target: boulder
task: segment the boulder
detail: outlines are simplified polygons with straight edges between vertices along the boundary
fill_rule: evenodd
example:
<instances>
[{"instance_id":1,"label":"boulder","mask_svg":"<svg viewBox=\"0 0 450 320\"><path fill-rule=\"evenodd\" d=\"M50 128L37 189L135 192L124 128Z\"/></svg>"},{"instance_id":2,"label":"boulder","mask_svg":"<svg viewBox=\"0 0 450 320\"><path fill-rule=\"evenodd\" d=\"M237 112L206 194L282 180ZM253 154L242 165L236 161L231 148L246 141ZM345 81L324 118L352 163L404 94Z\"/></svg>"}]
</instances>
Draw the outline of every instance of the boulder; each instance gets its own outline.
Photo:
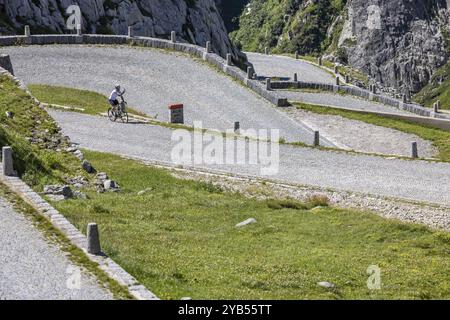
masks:
<instances>
[{"instance_id":1,"label":"boulder","mask_svg":"<svg viewBox=\"0 0 450 320\"><path fill-rule=\"evenodd\" d=\"M96 172L95 168L86 160L83 160L82 165L82 167L86 172L91 174Z\"/></svg>"}]
</instances>

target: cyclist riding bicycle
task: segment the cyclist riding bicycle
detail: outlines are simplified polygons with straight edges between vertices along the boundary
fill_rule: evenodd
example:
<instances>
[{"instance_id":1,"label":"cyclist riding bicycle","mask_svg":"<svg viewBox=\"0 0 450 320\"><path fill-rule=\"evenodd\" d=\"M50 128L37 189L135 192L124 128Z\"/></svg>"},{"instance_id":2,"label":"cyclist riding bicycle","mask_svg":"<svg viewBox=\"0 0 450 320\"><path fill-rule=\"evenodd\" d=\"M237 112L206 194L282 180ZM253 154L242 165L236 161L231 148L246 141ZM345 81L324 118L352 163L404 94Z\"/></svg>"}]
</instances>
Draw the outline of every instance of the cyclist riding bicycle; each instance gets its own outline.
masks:
<instances>
[{"instance_id":1,"label":"cyclist riding bicycle","mask_svg":"<svg viewBox=\"0 0 450 320\"><path fill-rule=\"evenodd\" d=\"M122 96L125 92L125 88L121 93L121 87L120 85L116 85L114 90L111 93L109 98L109 102L113 108L117 108L118 105L119 107L119 102L117 99L118 97L122 97Z\"/></svg>"}]
</instances>

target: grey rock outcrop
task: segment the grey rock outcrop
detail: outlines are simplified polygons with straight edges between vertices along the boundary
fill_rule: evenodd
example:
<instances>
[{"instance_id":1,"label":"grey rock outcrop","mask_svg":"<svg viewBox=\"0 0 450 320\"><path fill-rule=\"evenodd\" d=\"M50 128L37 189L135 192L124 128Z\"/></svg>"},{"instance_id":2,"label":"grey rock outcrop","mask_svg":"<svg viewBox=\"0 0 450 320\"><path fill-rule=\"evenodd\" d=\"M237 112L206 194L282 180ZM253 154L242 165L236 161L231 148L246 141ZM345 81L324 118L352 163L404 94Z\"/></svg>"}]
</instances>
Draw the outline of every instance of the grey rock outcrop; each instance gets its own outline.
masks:
<instances>
[{"instance_id":1,"label":"grey rock outcrop","mask_svg":"<svg viewBox=\"0 0 450 320\"><path fill-rule=\"evenodd\" d=\"M150 0L80 0L76 1L66 0L0 0L0 11L5 14L0 20L0 33L12 33L23 30L23 25L30 25L32 33L47 33L51 32L64 33L70 32L66 29L66 9L76 2L81 9L82 21L82 32L87 33L102 33L127 34L128 26L132 26L134 35L164 38L169 38L171 31L177 32L177 40L196 44L204 46L208 40L212 42L212 50L224 57L228 53L232 53L234 58L238 59L239 53L232 45L214 0Z\"/></svg>"},{"instance_id":2,"label":"grey rock outcrop","mask_svg":"<svg viewBox=\"0 0 450 320\"><path fill-rule=\"evenodd\" d=\"M445 64L448 59L449 51L445 44L445 29L448 28L450 1L446 0L350 0L347 5L347 17L339 41L339 45L347 50L349 64L364 71L374 81L385 87L390 87L402 92L408 91L417 92L428 83L434 71L441 66Z\"/></svg>"}]
</instances>

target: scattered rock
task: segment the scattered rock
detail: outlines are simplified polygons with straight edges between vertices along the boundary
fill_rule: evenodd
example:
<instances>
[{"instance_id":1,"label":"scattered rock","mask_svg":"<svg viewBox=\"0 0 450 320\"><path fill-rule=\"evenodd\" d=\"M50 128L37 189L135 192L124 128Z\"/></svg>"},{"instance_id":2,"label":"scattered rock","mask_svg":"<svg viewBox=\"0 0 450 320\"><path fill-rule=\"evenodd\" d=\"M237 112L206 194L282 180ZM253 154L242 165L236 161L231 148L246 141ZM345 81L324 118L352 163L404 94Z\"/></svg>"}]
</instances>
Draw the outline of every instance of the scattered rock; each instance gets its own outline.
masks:
<instances>
[{"instance_id":1,"label":"scattered rock","mask_svg":"<svg viewBox=\"0 0 450 320\"><path fill-rule=\"evenodd\" d=\"M76 191L73 191L73 196L76 198L86 200L88 198L87 195L78 190L74 190Z\"/></svg>"},{"instance_id":2,"label":"scattered rock","mask_svg":"<svg viewBox=\"0 0 450 320\"><path fill-rule=\"evenodd\" d=\"M9 111L6 111L5 114L7 118L11 118L11 120L14 116L14 113Z\"/></svg>"},{"instance_id":3,"label":"scattered rock","mask_svg":"<svg viewBox=\"0 0 450 320\"><path fill-rule=\"evenodd\" d=\"M145 193L149 192L153 190L153 188L147 188L145 189L140 191L136 194L140 196L145 194Z\"/></svg>"},{"instance_id":4,"label":"scattered rock","mask_svg":"<svg viewBox=\"0 0 450 320\"><path fill-rule=\"evenodd\" d=\"M84 160L84 154L79 150L77 150L73 152L74 155L81 160Z\"/></svg>"},{"instance_id":5,"label":"scattered rock","mask_svg":"<svg viewBox=\"0 0 450 320\"><path fill-rule=\"evenodd\" d=\"M72 146L68 147L64 150L67 152L73 153L78 150L76 147Z\"/></svg>"},{"instance_id":6,"label":"scattered rock","mask_svg":"<svg viewBox=\"0 0 450 320\"><path fill-rule=\"evenodd\" d=\"M119 189L119 185L114 181L109 179L104 181L103 187L105 190L106 191L118 191Z\"/></svg>"},{"instance_id":7,"label":"scattered rock","mask_svg":"<svg viewBox=\"0 0 450 320\"><path fill-rule=\"evenodd\" d=\"M250 218L246 220L237 224L236 225L235 227L237 228L245 226L251 224L255 223L258 221L254 218Z\"/></svg>"},{"instance_id":8,"label":"scattered rock","mask_svg":"<svg viewBox=\"0 0 450 320\"><path fill-rule=\"evenodd\" d=\"M74 187L79 189L87 185L88 183L88 182L84 177L80 176L76 176L76 177L68 179L67 182Z\"/></svg>"},{"instance_id":9,"label":"scattered rock","mask_svg":"<svg viewBox=\"0 0 450 320\"><path fill-rule=\"evenodd\" d=\"M190 297L182 297L181 300L192 300L192 298Z\"/></svg>"},{"instance_id":10,"label":"scattered rock","mask_svg":"<svg viewBox=\"0 0 450 320\"><path fill-rule=\"evenodd\" d=\"M52 200L57 201L73 198L74 195L70 187L66 185L45 185L44 188L44 194L49 196Z\"/></svg>"},{"instance_id":11,"label":"scattered rock","mask_svg":"<svg viewBox=\"0 0 450 320\"><path fill-rule=\"evenodd\" d=\"M321 287L329 289L331 289L335 287L336 286L332 283L324 281L316 283Z\"/></svg>"},{"instance_id":12,"label":"scattered rock","mask_svg":"<svg viewBox=\"0 0 450 320\"><path fill-rule=\"evenodd\" d=\"M95 168L93 168L93 167L87 160L83 160L82 165L82 167L86 172L91 174L96 172Z\"/></svg>"}]
</instances>

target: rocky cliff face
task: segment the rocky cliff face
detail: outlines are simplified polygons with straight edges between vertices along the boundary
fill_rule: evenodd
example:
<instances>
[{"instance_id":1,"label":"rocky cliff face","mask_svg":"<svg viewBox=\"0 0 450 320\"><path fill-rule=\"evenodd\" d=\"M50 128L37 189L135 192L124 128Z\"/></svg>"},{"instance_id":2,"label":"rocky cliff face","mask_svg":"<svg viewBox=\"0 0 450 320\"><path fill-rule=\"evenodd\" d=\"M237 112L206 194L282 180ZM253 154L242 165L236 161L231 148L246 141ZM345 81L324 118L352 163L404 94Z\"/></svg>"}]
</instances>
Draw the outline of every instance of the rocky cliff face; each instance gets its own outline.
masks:
<instances>
[{"instance_id":1,"label":"rocky cliff face","mask_svg":"<svg viewBox=\"0 0 450 320\"><path fill-rule=\"evenodd\" d=\"M215 0L78 0L0 0L0 33L13 33L17 31L22 32L24 24L30 25L32 32L39 33L55 32L60 33L69 32L65 29L67 16L66 9L73 4L78 4L81 10L83 33L103 33L126 34L129 26L133 26L136 35L168 38L172 30L176 31L180 41L184 41L204 46L207 41L211 41L214 51L224 56L229 52L233 54L236 60L240 54L233 46L230 41L222 19L216 7Z\"/></svg>"},{"instance_id":2,"label":"rocky cliff face","mask_svg":"<svg viewBox=\"0 0 450 320\"><path fill-rule=\"evenodd\" d=\"M428 83L435 70L448 61L450 45L448 26L449 18L450 0L251 0L240 18L240 29L232 34L233 40L245 50L262 52L266 46L276 53L298 51L302 54L315 55L323 55L345 62L367 74L373 83L378 83L380 87L399 92L411 91L416 92Z\"/></svg>"},{"instance_id":3,"label":"rocky cliff face","mask_svg":"<svg viewBox=\"0 0 450 320\"><path fill-rule=\"evenodd\" d=\"M401 91L408 91L417 92L428 83L435 70L446 63L449 57L449 49L446 44L448 29L450 1L444 0L391 0L387 1L375 0L350 0L347 5L346 20L339 41L339 45L346 50L349 64L362 70L381 85L391 87Z\"/></svg>"}]
</instances>

